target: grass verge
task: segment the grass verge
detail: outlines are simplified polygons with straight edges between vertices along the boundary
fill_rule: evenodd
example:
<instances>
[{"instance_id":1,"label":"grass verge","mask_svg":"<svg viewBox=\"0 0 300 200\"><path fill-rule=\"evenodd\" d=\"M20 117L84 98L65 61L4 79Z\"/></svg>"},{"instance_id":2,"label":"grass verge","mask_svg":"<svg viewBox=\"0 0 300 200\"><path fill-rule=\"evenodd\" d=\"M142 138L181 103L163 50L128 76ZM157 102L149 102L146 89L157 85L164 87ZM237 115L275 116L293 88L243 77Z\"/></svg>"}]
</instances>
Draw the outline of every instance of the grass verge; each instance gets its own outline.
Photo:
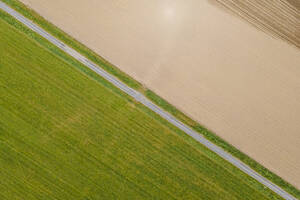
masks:
<instances>
[{"instance_id":1,"label":"grass verge","mask_svg":"<svg viewBox=\"0 0 300 200\"><path fill-rule=\"evenodd\" d=\"M262 166L223 140L207 129L191 119L151 91L145 88L139 83L102 58L80 43L60 30L56 27L44 19L36 13L28 8L18 1L14 0L2 0L13 8L38 24L53 35L63 41L70 46L93 61L118 78L133 88L138 90L145 94L148 98L161 107L172 114L180 120L190 126L195 130L201 133L208 139L221 147L247 164L262 175L278 185L284 189L288 192L299 198L300 198L300 191L288 183L283 180L279 177Z\"/></svg>"}]
</instances>

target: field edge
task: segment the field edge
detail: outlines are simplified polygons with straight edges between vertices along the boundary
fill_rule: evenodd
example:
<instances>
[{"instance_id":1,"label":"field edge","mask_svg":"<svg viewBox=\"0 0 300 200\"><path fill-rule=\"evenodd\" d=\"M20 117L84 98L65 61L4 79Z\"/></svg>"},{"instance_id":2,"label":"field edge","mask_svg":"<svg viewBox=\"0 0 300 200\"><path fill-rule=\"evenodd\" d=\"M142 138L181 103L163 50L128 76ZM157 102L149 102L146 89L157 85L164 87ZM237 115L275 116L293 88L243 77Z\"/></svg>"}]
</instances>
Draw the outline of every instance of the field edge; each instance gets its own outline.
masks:
<instances>
[{"instance_id":1,"label":"field edge","mask_svg":"<svg viewBox=\"0 0 300 200\"><path fill-rule=\"evenodd\" d=\"M189 126L209 140L215 144L219 146L249 166L254 170L269 180L276 184L289 193L293 195L297 198L300 198L300 191L292 185L284 180L280 177L264 167L253 159L248 156L240 151L208 129L201 125L197 122L192 119L162 98L125 73L120 70L115 66L107 61L79 42L49 22L41 16L18 0L1 0L23 15L33 21L54 36L58 38L68 45L76 50L83 55L102 67L108 72L116 77L125 83L129 86L139 91L156 104L174 116L181 121Z\"/></svg>"}]
</instances>

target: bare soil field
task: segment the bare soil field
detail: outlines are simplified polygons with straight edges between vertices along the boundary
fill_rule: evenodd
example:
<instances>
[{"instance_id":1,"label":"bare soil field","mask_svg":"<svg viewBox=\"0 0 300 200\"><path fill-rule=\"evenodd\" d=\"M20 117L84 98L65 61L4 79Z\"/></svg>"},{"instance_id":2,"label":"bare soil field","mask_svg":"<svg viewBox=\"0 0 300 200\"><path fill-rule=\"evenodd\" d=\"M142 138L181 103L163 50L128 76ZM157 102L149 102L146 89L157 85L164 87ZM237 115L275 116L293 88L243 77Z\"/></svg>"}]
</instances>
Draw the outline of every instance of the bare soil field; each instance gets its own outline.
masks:
<instances>
[{"instance_id":1,"label":"bare soil field","mask_svg":"<svg viewBox=\"0 0 300 200\"><path fill-rule=\"evenodd\" d=\"M21 0L47 19L89 47L128 74L139 81L175 106L260 163L298 188L300 188L300 122L300 52L298 48L276 37L272 37L269 33L257 29L213 0L204 1L194 0L181 1L177 0L113 0L109 1L97 0L88 0L84 1L74 0Z\"/></svg>"},{"instance_id":2,"label":"bare soil field","mask_svg":"<svg viewBox=\"0 0 300 200\"><path fill-rule=\"evenodd\" d=\"M265 1L257 0L252 0L248 1L242 0L216 0L220 3L226 7L232 10L240 16L260 29L265 31L275 36L283 39L299 48L300 48L300 0L263 0Z\"/></svg>"}]
</instances>

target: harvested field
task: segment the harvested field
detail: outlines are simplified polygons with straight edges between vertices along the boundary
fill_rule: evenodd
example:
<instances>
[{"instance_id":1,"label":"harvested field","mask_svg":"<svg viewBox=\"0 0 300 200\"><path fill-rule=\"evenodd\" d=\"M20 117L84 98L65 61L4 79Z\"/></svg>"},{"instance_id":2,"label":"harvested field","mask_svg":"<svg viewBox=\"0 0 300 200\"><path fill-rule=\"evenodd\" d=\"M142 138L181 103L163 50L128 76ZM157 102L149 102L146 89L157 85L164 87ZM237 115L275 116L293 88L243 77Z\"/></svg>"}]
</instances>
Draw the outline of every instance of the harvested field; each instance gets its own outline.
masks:
<instances>
[{"instance_id":1,"label":"harvested field","mask_svg":"<svg viewBox=\"0 0 300 200\"><path fill-rule=\"evenodd\" d=\"M257 27L273 35L283 39L294 45L300 49L300 1L290 0L263 0L265 1L257 0L252 0L248 1L240 0L216 0L226 7L237 13L242 17Z\"/></svg>"},{"instance_id":2,"label":"harvested field","mask_svg":"<svg viewBox=\"0 0 300 200\"><path fill-rule=\"evenodd\" d=\"M78 199L92 200L99 199L227 199L282 199L210 151L138 103L129 98L120 91L37 35L25 28L0 10L0 145L0 200L27 199L57 200Z\"/></svg>"},{"instance_id":3,"label":"harvested field","mask_svg":"<svg viewBox=\"0 0 300 200\"><path fill-rule=\"evenodd\" d=\"M246 22L214 1L179 0L167 1L151 1L141 0L119 1L98 1L90 0L86 1L72 0L61 1L35 0L21 0L43 16L111 62L180 109L253 158L300 189L299 131L300 127L300 96L299 92L300 84L299 75L300 51L295 47L251 26Z\"/></svg>"}]
</instances>

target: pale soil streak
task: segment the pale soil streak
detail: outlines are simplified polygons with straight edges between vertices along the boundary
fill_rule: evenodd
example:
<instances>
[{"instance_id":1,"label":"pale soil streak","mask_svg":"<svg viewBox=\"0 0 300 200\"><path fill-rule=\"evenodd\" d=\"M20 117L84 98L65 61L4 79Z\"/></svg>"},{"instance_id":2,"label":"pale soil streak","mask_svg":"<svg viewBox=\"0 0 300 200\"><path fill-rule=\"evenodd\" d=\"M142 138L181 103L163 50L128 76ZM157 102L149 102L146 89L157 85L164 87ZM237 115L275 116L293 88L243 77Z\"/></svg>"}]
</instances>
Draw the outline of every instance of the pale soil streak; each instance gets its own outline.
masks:
<instances>
[{"instance_id":1,"label":"pale soil streak","mask_svg":"<svg viewBox=\"0 0 300 200\"><path fill-rule=\"evenodd\" d=\"M109 1L99 0L88 0L84 1L76 0L22 0L49 20L103 56L116 65L122 70L141 82L190 116L214 131L220 136L300 189L300 138L299 134L300 128L300 52L297 48L258 30L244 21L219 6L214 1L184 0L113 0Z\"/></svg>"}]
</instances>

